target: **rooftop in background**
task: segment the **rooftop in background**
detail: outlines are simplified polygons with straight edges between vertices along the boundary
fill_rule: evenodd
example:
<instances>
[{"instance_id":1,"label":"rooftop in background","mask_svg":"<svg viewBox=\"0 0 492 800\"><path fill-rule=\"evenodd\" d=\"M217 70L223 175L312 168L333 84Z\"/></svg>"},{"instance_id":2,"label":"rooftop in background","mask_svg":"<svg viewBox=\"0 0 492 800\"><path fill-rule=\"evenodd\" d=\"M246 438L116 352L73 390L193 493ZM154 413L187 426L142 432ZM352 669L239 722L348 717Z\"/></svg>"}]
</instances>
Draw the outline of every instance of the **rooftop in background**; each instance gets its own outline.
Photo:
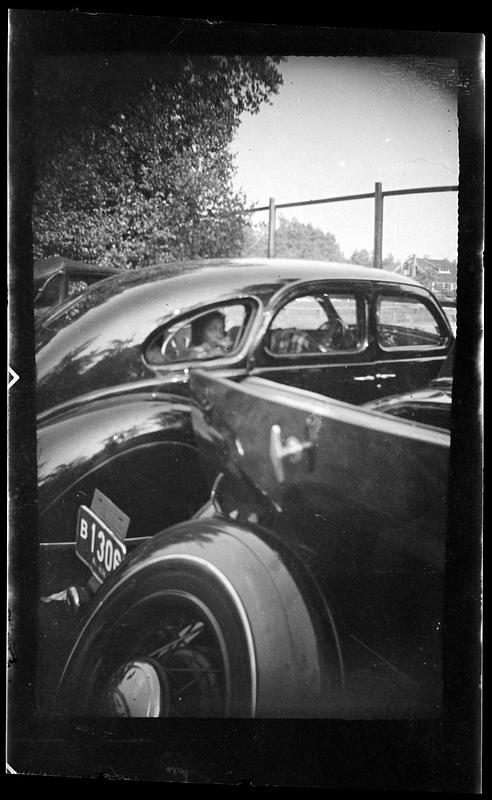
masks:
<instances>
[{"instance_id":1,"label":"rooftop in background","mask_svg":"<svg viewBox=\"0 0 492 800\"><path fill-rule=\"evenodd\" d=\"M445 301L456 300L457 284L457 264L446 259L433 259L425 257L418 258L414 255L412 259L396 267L394 273L412 277L421 282L431 290L441 302Z\"/></svg>"},{"instance_id":2,"label":"rooftop in background","mask_svg":"<svg viewBox=\"0 0 492 800\"><path fill-rule=\"evenodd\" d=\"M430 269L434 270L436 276L443 276L441 280L456 283L457 279L457 264L446 259L435 259L424 257L418 257L414 256L411 264L403 265L398 265L394 271L404 275L414 275L413 270L422 271Z\"/></svg>"}]
</instances>

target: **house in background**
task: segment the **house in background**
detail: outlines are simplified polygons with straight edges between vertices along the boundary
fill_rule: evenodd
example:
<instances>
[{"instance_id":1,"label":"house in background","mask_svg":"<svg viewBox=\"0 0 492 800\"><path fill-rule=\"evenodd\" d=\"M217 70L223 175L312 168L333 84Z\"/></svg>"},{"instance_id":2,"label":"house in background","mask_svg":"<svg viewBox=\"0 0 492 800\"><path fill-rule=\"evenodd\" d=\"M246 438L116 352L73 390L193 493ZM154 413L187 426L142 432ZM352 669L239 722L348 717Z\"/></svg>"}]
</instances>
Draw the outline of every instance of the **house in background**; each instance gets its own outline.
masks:
<instances>
[{"instance_id":1,"label":"house in background","mask_svg":"<svg viewBox=\"0 0 492 800\"><path fill-rule=\"evenodd\" d=\"M419 258L414 255L401 266L399 266L396 271L414 278L422 283L428 288L440 299L456 299L457 281L457 266L455 262L444 259Z\"/></svg>"}]
</instances>

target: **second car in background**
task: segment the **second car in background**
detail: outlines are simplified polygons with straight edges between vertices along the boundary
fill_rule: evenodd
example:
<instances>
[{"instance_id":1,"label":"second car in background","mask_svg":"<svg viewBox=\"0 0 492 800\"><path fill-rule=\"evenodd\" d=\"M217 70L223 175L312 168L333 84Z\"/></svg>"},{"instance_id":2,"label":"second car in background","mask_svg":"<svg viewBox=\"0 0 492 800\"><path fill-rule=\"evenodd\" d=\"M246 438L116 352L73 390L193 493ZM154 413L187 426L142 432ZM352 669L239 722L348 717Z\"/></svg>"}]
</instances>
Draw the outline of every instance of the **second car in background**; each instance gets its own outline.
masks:
<instances>
[{"instance_id":1,"label":"second car in background","mask_svg":"<svg viewBox=\"0 0 492 800\"><path fill-rule=\"evenodd\" d=\"M61 257L52 258L35 260L33 266L34 296L34 307L36 320L43 317L68 298L71 298L81 293L94 283L122 271L115 268L99 266Z\"/></svg>"}]
</instances>

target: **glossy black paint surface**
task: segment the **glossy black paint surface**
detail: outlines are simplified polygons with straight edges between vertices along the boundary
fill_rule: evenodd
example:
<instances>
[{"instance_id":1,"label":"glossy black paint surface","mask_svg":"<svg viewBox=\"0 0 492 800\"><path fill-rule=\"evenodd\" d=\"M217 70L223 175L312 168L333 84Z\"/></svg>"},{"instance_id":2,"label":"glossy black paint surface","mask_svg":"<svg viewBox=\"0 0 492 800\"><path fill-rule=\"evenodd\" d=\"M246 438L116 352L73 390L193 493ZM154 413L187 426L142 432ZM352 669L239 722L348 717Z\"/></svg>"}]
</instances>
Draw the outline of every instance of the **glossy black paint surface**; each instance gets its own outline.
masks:
<instances>
[{"instance_id":1,"label":"glossy black paint surface","mask_svg":"<svg viewBox=\"0 0 492 800\"><path fill-rule=\"evenodd\" d=\"M195 433L201 452L218 470L238 476L254 486L282 514L322 547L334 547L329 569L344 572L348 569L379 569L378 557L388 566L392 556L397 564L403 556L416 562L423 561L442 571L446 511L449 435L447 431L431 430L385 414L377 415L368 410L275 384L261 379L247 378L239 385L197 370L191 377L190 389L197 402L192 412ZM279 478L272 453L273 426L279 429L281 446L285 450L291 437L304 449L293 456L286 455L281 459L283 476ZM320 526L326 531L323 539L317 539L316 529ZM365 532L361 540L351 538L355 531ZM352 530L347 540L343 533Z\"/></svg>"},{"instance_id":2,"label":"glossy black paint surface","mask_svg":"<svg viewBox=\"0 0 492 800\"><path fill-rule=\"evenodd\" d=\"M107 399L93 403L90 408L74 409L66 414L38 427L38 496L42 514L69 487L85 475L133 448L160 442L171 442L192 445L194 441L189 414L189 404L166 396L165 400L154 395L141 393L133 396Z\"/></svg>"},{"instance_id":3,"label":"glossy black paint surface","mask_svg":"<svg viewBox=\"0 0 492 800\"><path fill-rule=\"evenodd\" d=\"M374 662L363 667L372 675L379 658L409 680L408 689L392 699L382 699L378 713L402 714L400 699L413 697L417 706L409 714L439 715L442 689L441 628L445 561L450 433L317 396L252 378L237 385L199 370L192 375L190 389L198 404L193 411L194 427L205 464L210 463L224 474L216 493L215 504L218 513L250 526L252 520L268 529L292 549L316 581L343 630L347 667L357 687L365 653L373 652ZM279 477L272 454L272 428L278 427L284 449L293 441L307 445L302 453L283 458L283 475ZM361 682L363 697L355 699L359 714L367 701L365 681Z\"/></svg>"},{"instance_id":4,"label":"glossy black paint surface","mask_svg":"<svg viewBox=\"0 0 492 800\"><path fill-rule=\"evenodd\" d=\"M130 518L129 539L140 539L153 535L164 526L190 517L196 509L206 501L214 476L201 474L191 422L189 404L167 395L163 399L150 393L115 397L93 403L89 409L80 408L46 421L38 428L39 534L41 546L40 589L43 596L73 585L85 585L90 573L75 555L75 540L77 515L80 504L90 506L95 488L104 493Z\"/></svg>"}]
</instances>

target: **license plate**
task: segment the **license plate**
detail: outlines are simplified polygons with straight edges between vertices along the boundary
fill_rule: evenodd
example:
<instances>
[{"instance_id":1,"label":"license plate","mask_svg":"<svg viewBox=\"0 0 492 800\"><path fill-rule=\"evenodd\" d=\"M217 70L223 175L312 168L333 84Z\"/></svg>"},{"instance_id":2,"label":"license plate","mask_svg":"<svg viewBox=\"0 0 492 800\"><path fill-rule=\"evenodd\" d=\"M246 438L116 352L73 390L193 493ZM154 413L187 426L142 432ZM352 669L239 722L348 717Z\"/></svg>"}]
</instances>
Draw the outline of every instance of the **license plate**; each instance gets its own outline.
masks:
<instances>
[{"instance_id":1,"label":"license plate","mask_svg":"<svg viewBox=\"0 0 492 800\"><path fill-rule=\"evenodd\" d=\"M92 510L83 504L79 509L78 515L76 537L76 552L78 556L89 568L93 574L101 583L120 565L126 554L126 546Z\"/></svg>"}]
</instances>

